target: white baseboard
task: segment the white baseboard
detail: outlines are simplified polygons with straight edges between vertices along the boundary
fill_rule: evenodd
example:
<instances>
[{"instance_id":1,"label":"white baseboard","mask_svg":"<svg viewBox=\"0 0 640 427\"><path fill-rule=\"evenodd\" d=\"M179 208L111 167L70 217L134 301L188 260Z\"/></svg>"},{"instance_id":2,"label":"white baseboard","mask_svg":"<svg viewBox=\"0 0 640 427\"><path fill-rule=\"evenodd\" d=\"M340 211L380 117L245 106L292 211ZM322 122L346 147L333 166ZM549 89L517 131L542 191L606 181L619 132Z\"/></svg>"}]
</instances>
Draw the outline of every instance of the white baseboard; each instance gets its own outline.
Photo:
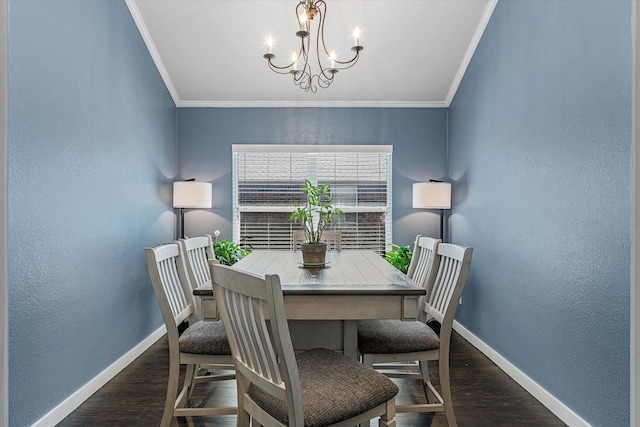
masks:
<instances>
[{"instance_id":1,"label":"white baseboard","mask_svg":"<svg viewBox=\"0 0 640 427\"><path fill-rule=\"evenodd\" d=\"M588 423L550 393L543 388L519 369L459 323L455 320L452 328L484 354L508 375L561 420L569 426L574 427L591 427Z\"/></svg>"},{"instance_id":2,"label":"white baseboard","mask_svg":"<svg viewBox=\"0 0 640 427\"><path fill-rule=\"evenodd\" d=\"M53 427L65 418L104 385L125 368L166 333L166 327L162 326L96 376L54 408L48 413L31 426L34 427Z\"/></svg>"}]
</instances>

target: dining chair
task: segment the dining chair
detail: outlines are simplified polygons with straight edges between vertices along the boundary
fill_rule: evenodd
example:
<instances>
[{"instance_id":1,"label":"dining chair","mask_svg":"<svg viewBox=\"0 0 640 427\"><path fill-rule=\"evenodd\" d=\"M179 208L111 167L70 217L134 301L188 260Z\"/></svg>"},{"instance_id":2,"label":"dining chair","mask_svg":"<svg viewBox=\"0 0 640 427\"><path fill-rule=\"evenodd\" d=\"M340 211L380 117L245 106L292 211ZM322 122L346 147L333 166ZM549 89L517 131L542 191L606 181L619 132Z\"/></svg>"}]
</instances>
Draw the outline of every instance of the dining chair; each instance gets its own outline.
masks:
<instances>
[{"instance_id":1,"label":"dining chair","mask_svg":"<svg viewBox=\"0 0 640 427\"><path fill-rule=\"evenodd\" d=\"M327 243L327 250L341 250L341 233L336 231L323 231L321 241ZM300 247L301 244L306 242L306 237L304 231L294 231L293 236L293 245L294 251L297 251Z\"/></svg>"},{"instance_id":2,"label":"dining chair","mask_svg":"<svg viewBox=\"0 0 640 427\"><path fill-rule=\"evenodd\" d=\"M413 362L418 361L421 373L414 376L421 379L427 399L427 404L397 405L397 412L444 412L449 426L456 426L450 387L449 358L453 319L468 276L473 248L446 243L440 243L437 247L434 268L436 272L435 280L421 307L428 320L432 318L438 321L441 326L439 335L423 321L368 320L358 322L358 348L363 364L368 366L388 362ZM438 361L438 369L441 394L431 382L428 367L428 361ZM385 373L392 378L398 376L391 372Z\"/></svg>"},{"instance_id":3,"label":"dining chair","mask_svg":"<svg viewBox=\"0 0 640 427\"><path fill-rule=\"evenodd\" d=\"M407 276L413 280L418 285L423 287L429 293L435 279L435 271L434 267L436 259L435 254L438 246L443 240L425 236L418 234L414 242L414 246L411 260L407 272ZM419 298L419 307L421 307L426 297L426 295Z\"/></svg>"},{"instance_id":4,"label":"dining chair","mask_svg":"<svg viewBox=\"0 0 640 427\"><path fill-rule=\"evenodd\" d=\"M415 238L411 261L408 268L407 275L410 278L418 285L427 290L427 294L432 287L435 279L437 255L435 255L438 246L442 240L418 234ZM413 378L420 373L420 366L418 362L409 363L405 361L400 363L392 363L388 362L373 364L374 368L382 370L396 370L393 376L399 378ZM434 330L439 331L440 327L439 323L433 319L429 319L428 323ZM425 312L419 309L418 316L418 320L427 322L427 317ZM426 294L418 298L418 307L422 307L426 298Z\"/></svg>"},{"instance_id":5,"label":"dining chair","mask_svg":"<svg viewBox=\"0 0 640 427\"><path fill-rule=\"evenodd\" d=\"M221 317L227 330L237 374L238 400L238 412L237 425L284 426L300 427L305 426L352 426L362 423L368 424L372 418L380 417L379 426L395 426L395 397L399 389L390 379L371 368L332 350L324 349L314 349L295 354L293 349L285 311L279 275L258 276L229 267L211 263L213 286ZM266 327L265 312L269 312L270 330Z\"/></svg>"},{"instance_id":6,"label":"dining chair","mask_svg":"<svg viewBox=\"0 0 640 427\"><path fill-rule=\"evenodd\" d=\"M179 246L181 257L186 261L182 264L186 267L186 274L190 289L192 290L210 281L210 271L208 263L208 259L215 259L215 254L212 235L208 235L203 236L181 239L176 242ZM217 320L217 309L213 298L205 298L207 299L195 298L197 320L206 319Z\"/></svg>"},{"instance_id":7,"label":"dining chair","mask_svg":"<svg viewBox=\"0 0 640 427\"><path fill-rule=\"evenodd\" d=\"M185 261L180 255L178 244L171 243L151 248L145 249L148 268L153 288L166 326L169 351L169 373L166 397L161 426L166 427L170 425L173 417L191 416L231 415L237 413L237 407L198 407L188 406L192 391L196 383L207 381L227 380L236 378L234 374L223 374L199 376L197 370L200 365L216 366L233 370L231 352L224 326L221 321L196 321L195 316L194 298L190 290L184 284L186 278L184 274L185 267L177 267ZM186 365L186 371L182 389L178 395L180 365ZM178 327L184 320L189 320L189 326L179 334Z\"/></svg>"}]
</instances>

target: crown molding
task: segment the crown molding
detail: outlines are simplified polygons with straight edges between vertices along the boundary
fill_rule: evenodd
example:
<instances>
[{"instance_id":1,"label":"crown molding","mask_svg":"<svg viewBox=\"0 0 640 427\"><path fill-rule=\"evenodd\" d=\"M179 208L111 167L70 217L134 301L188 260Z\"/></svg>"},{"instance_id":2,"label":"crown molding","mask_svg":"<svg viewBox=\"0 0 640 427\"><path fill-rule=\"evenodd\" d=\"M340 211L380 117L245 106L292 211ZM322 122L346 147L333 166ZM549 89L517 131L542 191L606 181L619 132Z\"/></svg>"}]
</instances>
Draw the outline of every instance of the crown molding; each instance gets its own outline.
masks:
<instances>
[{"instance_id":1,"label":"crown molding","mask_svg":"<svg viewBox=\"0 0 640 427\"><path fill-rule=\"evenodd\" d=\"M439 102L399 101L181 101L175 104L179 108L447 108L448 106L445 101Z\"/></svg>"},{"instance_id":2,"label":"crown molding","mask_svg":"<svg viewBox=\"0 0 640 427\"><path fill-rule=\"evenodd\" d=\"M178 106L180 99L173 83L156 47L146 26L139 10L134 0L124 0L142 37L156 67L175 105Z\"/></svg>"},{"instance_id":3,"label":"crown molding","mask_svg":"<svg viewBox=\"0 0 640 427\"><path fill-rule=\"evenodd\" d=\"M499 0L490 0L487 4L484 12L476 29L458 70L451 85L448 93L445 99L446 107L447 109L449 107L455 96L473 56L494 11L497 5Z\"/></svg>"}]
</instances>

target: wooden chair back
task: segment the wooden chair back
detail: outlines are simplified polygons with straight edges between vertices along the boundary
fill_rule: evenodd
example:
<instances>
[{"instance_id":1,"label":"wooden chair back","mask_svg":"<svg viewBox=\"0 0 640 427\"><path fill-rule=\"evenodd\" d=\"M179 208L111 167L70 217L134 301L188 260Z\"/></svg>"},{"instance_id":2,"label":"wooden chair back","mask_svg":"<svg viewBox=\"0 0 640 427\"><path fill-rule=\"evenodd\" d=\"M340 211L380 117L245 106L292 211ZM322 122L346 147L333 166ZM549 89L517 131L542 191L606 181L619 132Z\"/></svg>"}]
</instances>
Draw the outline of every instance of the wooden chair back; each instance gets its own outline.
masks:
<instances>
[{"instance_id":1,"label":"wooden chair back","mask_svg":"<svg viewBox=\"0 0 640 427\"><path fill-rule=\"evenodd\" d=\"M287 402L290 426L303 426L304 422L299 374L286 318L280 280L277 275L258 276L218 264L211 263L212 282L221 317L225 325L237 373L274 397ZM268 331L263 306L268 308L272 339ZM239 396L239 409L241 406L242 396ZM242 380L238 376L239 388Z\"/></svg>"},{"instance_id":2,"label":"wooden chair back","mask_svg":"<svg viewBox=\"0 0 640 427\"><path fill-rule=\"evenodd\" d=\"M210 272L208 262L209 259L214 259L215 255L213 245L213 238L209 235L194 237L186 239L180 239L177 243L180 245L181 253L185 261L189 282L189 286L194 289L210 280Z\"/></svg>"},{"instance_id":3,"label":"wooden chair back","mask_svg":"<svg viewBox=\"0 0 640 427\"><path fill-rule=\"evenodd\" d=\"M341 237L340 232L334 231L325 231L322 233L322 237L321 241L327 243L327 250L341 250ZM294 231L293 238L293 245L294 251L297 251L300 247L301 244L306 242L306 237L304 231Z\"/></svg>"},{"instance_id":4,"label":"wooden chair back","mask_svg":"<svg viewBox=\"0 0 640 427\"><path fill-rule=\"evenodd\" d=\"M188 280L184 275L187 266L178 266L185 261L180 255L178 244L173 243L145 249L148 268L153 288L160 307L167 330L170 349L177 352L178 334L177 326L185 320L194 321L195 307L193 294L183 284ZM176 349L170 348L175 344Z\"/></svg>"},{"instance_id":5,"label":"wooden chair back","mask_svg":"<svg viewBox=\"0 0 640 427\"><path fill-rule=\"evenodd\" d=\"M437 260L436 251L438 246L441 242L441 239L437 239L421 235L417 235L414 244L413 252L410 264L406 275L413 280L418 285L423 287L427 293L418 300L419 308L423 305L425 300L433 285L435 279L436 271L435 265ZM420 320L426 321L426 316L422 312L419 316Z\"/></svg>"},{"instance_id":6,"label":"wooden chair back","mask_svg":"<svg viewBox=\"0 0 640 427\"><path fill-rule=\"evenodd\" d=\"M426 288L430 287L429 282L432 283L435 276L435 271L434 267L436 259L435 255L437 247L441 243L441 239L437 239L420 235L416 235L413 252L410 264L406 275L413 280L417 284Z\"/></svg>"},{"instance_id":7,"label":"wooden chair back","mask_svg":"<svg viewBox=\"0 0 640 427\"><path fill-rule=\"evenodd\" d=\"M440 339L442 352L445 345L447 353L451 334L452 325L459 301L466 283L472 258L473 248L447 243L440 243L436 249L437 258L435 266L437 273L432 288L428 293L422 308L423 312L441 324Z\"/></svg>"}]
</instances>

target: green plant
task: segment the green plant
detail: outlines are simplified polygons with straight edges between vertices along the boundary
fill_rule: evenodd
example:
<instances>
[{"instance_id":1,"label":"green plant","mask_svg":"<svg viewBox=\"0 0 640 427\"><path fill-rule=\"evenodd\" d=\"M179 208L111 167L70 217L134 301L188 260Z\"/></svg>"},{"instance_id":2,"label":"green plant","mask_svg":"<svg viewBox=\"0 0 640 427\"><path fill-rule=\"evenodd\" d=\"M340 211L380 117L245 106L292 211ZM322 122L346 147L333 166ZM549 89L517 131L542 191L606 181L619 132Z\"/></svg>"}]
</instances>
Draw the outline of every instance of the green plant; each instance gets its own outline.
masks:
<instances>
[{"instance_id":1,"label":"green plant","mask_svg":"<svg viewBox=\"0 0 640 427\"><path fill-rule=\"evenodd\" d=\"M229 240L222 240L218 241L218 237L220 233L217 229L215 233L214 250L216 258L222 265L233 265L241 259L251 253L251 250L243 249L237 244Z\"/></svg>"},{"instance_id":2,"label":"green plant","mask_svg":"<svg viewBox=\"0 0 640 427\"><path fill-rule=\"evenodd\" d=\"M332 199L330 195L330 182L323 185L314 185L307 179L305 179L305 187L302 191L307 197L307 201L305 206L295 203L296 209L290 214L290 220L302 222L307 243L320 243L323 231L327 224L338 217L343 212L338 208L334 208L331 204Z\"/></svg>"},{"instance_id":3,"label":"green plant","mask_svg":"<svg viewBox=\"0 0 640 427\"><path fill-rule=\"evenodd\" d=\"M393 249L389 251L385 252L385 259L399 270L405 274L407 273L410 262L411 262L412 254L411 250L409 246L401 246L396 244L392 244Z\"/></svg>"}]
</instances>

